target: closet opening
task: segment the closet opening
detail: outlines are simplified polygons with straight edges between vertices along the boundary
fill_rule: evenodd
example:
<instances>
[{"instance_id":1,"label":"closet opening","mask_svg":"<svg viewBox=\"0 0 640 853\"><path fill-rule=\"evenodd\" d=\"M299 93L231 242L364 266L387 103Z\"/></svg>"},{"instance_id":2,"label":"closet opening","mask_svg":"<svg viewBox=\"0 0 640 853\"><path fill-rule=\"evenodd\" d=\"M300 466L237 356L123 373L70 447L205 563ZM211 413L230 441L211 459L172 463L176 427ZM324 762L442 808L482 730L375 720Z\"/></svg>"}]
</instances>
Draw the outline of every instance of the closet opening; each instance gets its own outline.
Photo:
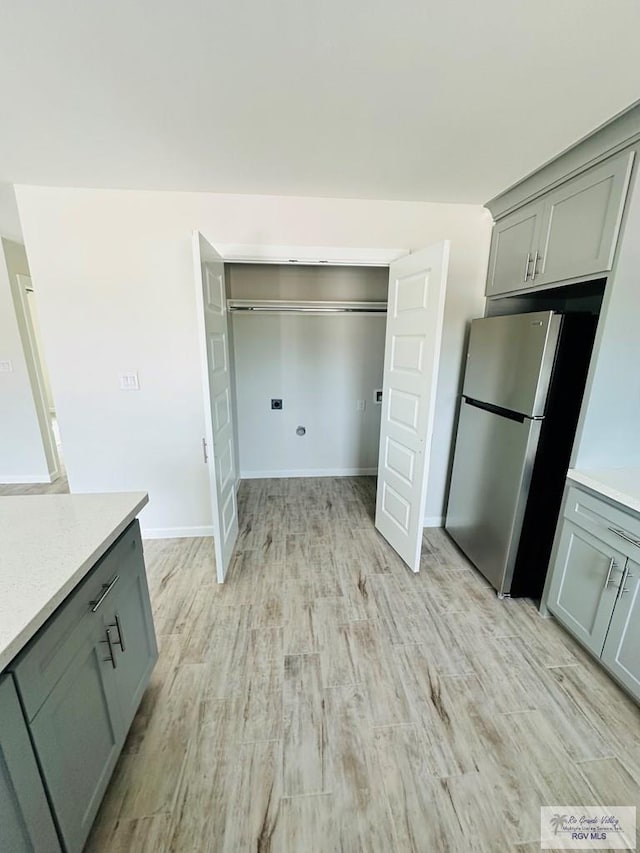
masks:
<instances>
[{"instance_id":1,"label":"closet opening","mask_svg":"<svg viewBox=\"0 0 640 853\"><path fill-rule=\"evenodd\" d=\"M241 263L225 258L198 231L192 235L206 433L202 440L203 460L208 466L212 502L217 581L224 581L239 536L238 487L241 481L377 477L364 487L367 495L375 492L375 526L410 569L419 572L449 256L449 241L398 258L387 265L345 264ZM333 494L341 501L349 499L348 487ZM370 501L359 501L359 512L370 512Z\"/></svg>"},{"instance_id":2,"label":"closet opening","mask_svg":"<svg viewBox=\"0 0 640 853\"><path fill-rule=\"evenodd\" d=\"M226 297L229 314L229 342L236 429L238 479L373 476L377 473L381 406L377 399L383 380L388 269L381 267L360 267L240 264L225 264Z\"/></svg>"}]
</instances>

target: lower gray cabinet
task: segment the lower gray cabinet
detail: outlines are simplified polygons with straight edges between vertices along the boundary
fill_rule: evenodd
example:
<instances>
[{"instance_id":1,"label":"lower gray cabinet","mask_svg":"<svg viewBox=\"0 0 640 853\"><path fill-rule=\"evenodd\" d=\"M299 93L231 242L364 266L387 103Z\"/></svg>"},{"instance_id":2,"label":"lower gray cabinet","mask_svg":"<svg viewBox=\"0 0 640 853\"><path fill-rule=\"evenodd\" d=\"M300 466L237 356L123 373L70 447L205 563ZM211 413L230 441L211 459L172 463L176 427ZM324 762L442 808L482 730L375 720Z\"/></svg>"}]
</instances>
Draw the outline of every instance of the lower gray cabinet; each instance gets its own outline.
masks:
<instances>
[{"instance_id":1,"label":"lower gray cabinet","mask_svg":"<svg viewBox=\"0 0 640 853\"><path fill-rule=\"evenodd\" d=\"M633 694L640 697L640 565L629 559L611 622L602 654L602 661Z\"/></svg>"},{"instance_id":2,"label":"lower gray cabinet","mask_svg":"<svg viewBox=\"0 0 640 853\"><path fill-rule=\"evenodd\" d=\"M113 594L105 603L103 618L105 633L104 640L108 629L114 665L111 675L117 696L119 711L126 734L132 722L146 688L158 655L140 536L136 535L126 543L127 554L120 570L120 581Z\"/></svg>"},{"instance_id":3,"label":"lower gray cabinet","mask_svg":"<svg viewBox=\"0 0 640 853\"><path fill-rule=\"evenodd\" d=\"M60 846L41 779L18 697L11 676L0 677L0 849L12 853L60 853Z\"/></svg>"},{"instance_id":4,"label":"lower gray cabinet","mask_svg":"<svg viewBox=\"0 0 640 853\"><path fill-rule=\"evenodd\" d=\"M42 773L65 852L78 853L83 848L157 658L157 649L138 522L133 522L13 664L13 671Z\"/></svg>"},{"instance_id":5,"label":"lower gray cabinet","mask_svg":"<svg viewBox=\"0 0 640 853\"><path fill-rule=\"evenodd\" d=\"M567 488L563 504L563 516L559 523L550 570L542 603L602 664L636 699L640 700L640 561L640 516L573 486Z\"/></svg>"},{"instance_id":6,"label":"lower gray cabinet","mask_svg":"<svg viewBox=\"0 0 640 853\"><path fill-rule=\"evenodd\" d=\"M97 621L68 667L30 725L35 748L66 850L80 851L87 837L120 752L124 735L116 688L112 675L112 665L108 656L102 623Z\"/></svg>"},{"instance_id":7,"label":"lower gray cabinet","mask_svg":"<svg viewBox=\"0 0 640 853\"><path fill-rule=\"evenodd\" d=\"M548 598L547 607L585 646L597 656L601 654L616 601L618 587L626 561L625 556L574 523L565 520L562 525Z\"/></svg>"}]
</instances>

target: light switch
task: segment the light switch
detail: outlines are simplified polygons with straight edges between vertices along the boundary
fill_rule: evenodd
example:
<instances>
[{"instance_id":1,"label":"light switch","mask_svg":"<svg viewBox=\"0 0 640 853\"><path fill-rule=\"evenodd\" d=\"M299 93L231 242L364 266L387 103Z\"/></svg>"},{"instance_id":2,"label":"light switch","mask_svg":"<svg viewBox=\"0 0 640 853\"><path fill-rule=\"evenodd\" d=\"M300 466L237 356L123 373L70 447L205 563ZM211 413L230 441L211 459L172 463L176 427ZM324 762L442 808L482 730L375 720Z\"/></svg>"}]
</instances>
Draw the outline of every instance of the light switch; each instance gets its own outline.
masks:
<instances>
[{"instance_id":1,"label":"light switch","mask_svg":"<svg viewBox=\"0 0 640 853\"><path fill-rule=\"evenodd\" d=\"M374 395L373 397L374 403L381 404L382 402L383 393L382 389L377 389L374 391Z\"/></svg>"},{"instance_id":2,"label":"light switch","mask_svg":"<svg viewBox=\"0 0 640 853\"><path fill-rule=\"evenodd\" d=\"M119 378L120 390L139 390L139 381L137 371L132 373L128 373L120 374Z\"/></svg>"},{"instance_id":3,"label":"light switch","mask_svg":"<svg viewBox=\"0 0 640 853\"><path fill-rule=\"evenodd\" d=\"M0 362L0 372L7 373L13 372L13 366L11 360L4 360Z\"/></svg>"},{"instance_id":4,"label":"light switch","mask_svg":"<svg viewBox=\"0 0 640 853\"><path fill-rule=\"evenodd\" d=\"M365 400L361 399L363 400L357 400L356 409L358 411L364 411L365 409L366 404Z\"/></svg>"}]
</instances>

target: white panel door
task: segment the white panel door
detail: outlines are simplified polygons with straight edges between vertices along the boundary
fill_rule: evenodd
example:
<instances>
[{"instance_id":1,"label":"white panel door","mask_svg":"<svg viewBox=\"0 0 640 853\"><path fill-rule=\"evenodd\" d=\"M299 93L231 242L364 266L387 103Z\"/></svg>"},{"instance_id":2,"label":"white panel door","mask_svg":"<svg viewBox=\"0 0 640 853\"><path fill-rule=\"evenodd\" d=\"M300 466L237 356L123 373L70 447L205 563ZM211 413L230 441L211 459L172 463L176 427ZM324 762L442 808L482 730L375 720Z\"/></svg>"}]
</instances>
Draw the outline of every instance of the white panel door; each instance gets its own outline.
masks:
<instances>
[{"instance_id":1,"label":"white panel door","mask_svg":"<svg viewBox=\"0 0 640 853\"><path fill-rule=\"evenodd\" d=\"M419 571L428 470L429 466L449 252L449 241L444 242L402 258L390 265L382 408L375 526L414 572Z\"/></svg>"},{"instance_id":2,"label":"white panel door","mask_svg":"<svg viewBox=\"0 0 640 853\"><path fill-rule=\"evenodd\" d=\"M223 261L218 253L199 233L194 232L193 242L199 336L201 349L206 435L203 441L204 457L209 469L212 505L217 579L219 583L224 581L238 535L238 518L237 513L233 414L228 335L228 321Z\"/></svg>"}]
</instances>

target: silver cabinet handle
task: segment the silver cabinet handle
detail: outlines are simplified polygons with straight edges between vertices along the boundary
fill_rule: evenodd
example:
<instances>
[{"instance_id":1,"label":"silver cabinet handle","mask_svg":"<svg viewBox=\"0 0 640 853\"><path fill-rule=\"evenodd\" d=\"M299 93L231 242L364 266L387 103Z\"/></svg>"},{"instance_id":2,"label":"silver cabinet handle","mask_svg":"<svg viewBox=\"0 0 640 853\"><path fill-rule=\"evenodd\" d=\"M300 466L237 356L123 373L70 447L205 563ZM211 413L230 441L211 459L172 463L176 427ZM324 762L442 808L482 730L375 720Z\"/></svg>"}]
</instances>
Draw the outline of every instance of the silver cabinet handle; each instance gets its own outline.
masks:
<instances>
[{"instance_id":1,"label":"silver cabinet handle","mask_svg":"<svg viewBox=\"0 0 640 853\"><path fill-rule=\"evenodd\" d=\"M609 567L604 586L605 590L607 588L611 580L611 574L614 568L617 568L616 560L613 556L610 561Z\"/></svg>"},{"instance_id":2,"label":"silver cabinet handle","mask_svg":"<svg viewBox=\"0 0 640 853\"><path fill-rule=\"evenodd\" d=\"M626 584L627 580L633 577L632 573L628 569L625 573L621 584L620 595L621 595L630 591Z\"/></svg>"},{"instance_id":3,"label":"silver cabinet handle","mask_svg":"<svg viewBox=\"0 0 640 853\"><path fill-rule=\"evenodd\" d=\"M528 281L529 273L529 268L531 261L531 253L529 252L528 251L525 266L524 282Z\"/></svg>"},{"instance_id":4,"label":"silver cabinet handle","mask_svg":"<svg viewBox=\"0 0 640 853\"><path fill-rule=\"evenodd\" d=\"M105 662L111 662L113 669L117 669L117 662L115 656L111 634L111 628L107 626L106 631L106 640L100 641L101 644L107 644L109 653L109 657L102 660Z\"/></svg>"},{"instance_id":5,"label":"silver cabinet handle","mask_svg":"<svg viewBox=\"0 0 640 853\"><path fill-rule=\"evenodd\" d=\"M119 577L117 574L110 583L104 584L102 586L102 593L98 599L88 602L91 606L91 612L96 612L100 607L115 585L119 581Z\"/></svg>"},{"instance_id":6,"label":"silver cabinet handle","mask_svg":"<svg viewBox=\"0 0 640 853\"><path fill-rule=\"evenodd\" d=\"M619 529L611 527L608 527L608 530L621 538L627 542L637 547L640 547L640 540L637 540L629 536L623 531Z\"/></svg>"},{"instance_id":7,"label":"silver cabinet handle","mask_svg":"<svg viewBox=\"0 0 640 853\"><path fill-rule=\"evenodd\" d=\"M126 651L124 637L120 620L118 615L116 613L115 618L115 622L113 625L109 625L107 629L117 629L118 635L118 639L113 642L120 647L121 651L124 652Z\"/></svg>"},{"instance_id":8,"label":"silver cabinet handle","mask_svg":"<svg viewBox=\"0 0 640 853\"><path fill-rule=\"evenodd\" d=\"M543 259L538 250L536 250L533 261L533 266L531 276L532 283L535 279L535 277L539 274L538 265L538 261L542 262L542 258Z\"/></svg>"},{"instance_id":9,"label":"silver cabinet handle","mask_svg":"<svg viewBox=\"0 0 640 853\"><path fill-rule=\"evenodd\" d=\"M544 262L544 258L541 254L537 256L534 265L534 276L541 274ZM539 263L539 268L538 266Z\"/></svg>"}]
</instances>

